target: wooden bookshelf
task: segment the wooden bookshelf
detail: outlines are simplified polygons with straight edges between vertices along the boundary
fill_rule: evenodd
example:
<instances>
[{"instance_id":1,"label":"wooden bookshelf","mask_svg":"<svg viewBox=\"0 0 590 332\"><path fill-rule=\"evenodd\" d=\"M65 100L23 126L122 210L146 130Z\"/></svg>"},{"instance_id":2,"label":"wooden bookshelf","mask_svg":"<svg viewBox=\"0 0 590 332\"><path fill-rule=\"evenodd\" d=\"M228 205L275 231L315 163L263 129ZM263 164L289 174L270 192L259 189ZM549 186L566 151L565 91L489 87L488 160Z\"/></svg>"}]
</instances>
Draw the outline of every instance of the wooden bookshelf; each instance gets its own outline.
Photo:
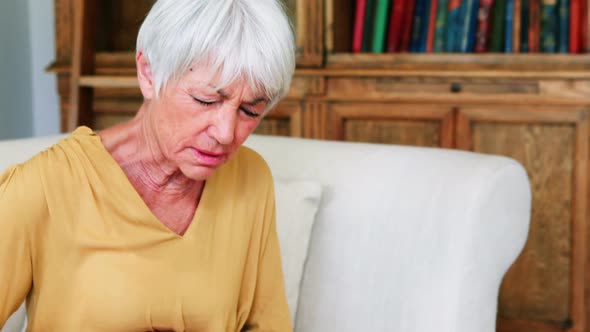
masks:
<instances>
[{"instance_id":1,"label":"wooden bookshelf","mask_svg":"<svg viewBox=\"0 0 590 332\"><path fill-rule=\"evenodd\" d=\"M590 166L588 159L590 96L590 54L351 54L350 46L354 0L288 0L288 5L297 35L297 71L289 95L258 129L258 133L325 139L450 148L505 155L517 159L525 166L531 179L533 194L533 209L529 239L522 254L503 279L498 306L498 331L590 331L590 269L589 258L590 215L588 189ZM104 0L96 12L99 31L94 74L80 77L81 84L94 89L91 125L98 129L130 118L142 101L135 80L134 35L152 0ZM57 74L62 113L62 127L65 132L70 106L70 89L73 0L55 0L57 50L55 63L48 69Z\"/></svg>"}]
</instances>

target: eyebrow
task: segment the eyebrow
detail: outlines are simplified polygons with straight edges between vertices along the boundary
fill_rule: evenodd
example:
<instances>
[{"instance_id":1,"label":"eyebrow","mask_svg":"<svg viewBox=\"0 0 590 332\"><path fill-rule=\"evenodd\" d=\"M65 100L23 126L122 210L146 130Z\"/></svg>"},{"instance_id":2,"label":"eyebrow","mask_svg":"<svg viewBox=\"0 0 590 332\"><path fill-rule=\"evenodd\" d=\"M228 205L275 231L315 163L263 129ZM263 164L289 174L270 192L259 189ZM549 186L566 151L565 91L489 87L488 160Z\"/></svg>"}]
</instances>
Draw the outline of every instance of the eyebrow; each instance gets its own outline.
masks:
<instances>
[{"instance_id":1,"label":"eyebrow","mask_svg":"<svg viewBox=\"0 0 590 332\"><path fill-rule=\"evenodd\" d=\"M245 102L243 103L250 106L254 106L260 103L268 103L268 99L263 97L258 97L253 100L254 101ZM228 94L222 89L215 90L222 98L227 99L229 98L229 94Z\"/></svg>"}]
</instances>

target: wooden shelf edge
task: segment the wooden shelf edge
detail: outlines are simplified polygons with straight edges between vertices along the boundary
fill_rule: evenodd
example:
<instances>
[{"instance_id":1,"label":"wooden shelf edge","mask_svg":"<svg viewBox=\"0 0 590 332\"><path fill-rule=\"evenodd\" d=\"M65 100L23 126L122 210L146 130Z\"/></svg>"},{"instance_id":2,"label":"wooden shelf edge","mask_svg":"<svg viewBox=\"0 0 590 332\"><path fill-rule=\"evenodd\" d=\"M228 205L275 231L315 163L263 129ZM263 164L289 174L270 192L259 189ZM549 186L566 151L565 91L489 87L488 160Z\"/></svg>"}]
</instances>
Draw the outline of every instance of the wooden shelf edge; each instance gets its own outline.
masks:
<instances>
[{"instance_id":1,"label":"wooden shelf edge","mask_svg":"<svg viewBox=\"0 0 590 332\"><path fill-rule=\"evenodd\" d=\"M590 98L575 98L555 96L531 95L513 95L507 94L487 95L465 94L449 94L415 93L413 94L405 93L399 95L377 96L366 97L352 96L309 96L305 98L307 101L328 102L332 102L336 103L343 102L376 103L425 103L455 105L473 104L484 105L522 105L537 106L552 105L588 107L590 104Z\"/></svg>"},{"instance_id":2,"label":"wooden shelf edge","mask_svg":"<svg viewBox=\"0 0 590 332\"><path fill-rule=\"evenodd\" d=\"M561 332L570 331L571 325L566 322L559 324L554 324L542 322L522 320L516 319L507 319L499 318L497 321L497 332L520 332L524 331L547 332Z\"/></svg>"},{"instance_id":3,"label":"wooden shelf edge","mask_svg":"<svg viewBox=\"0 0 590 332\"><path fill-rule=\"evenodd\" d=\"M381 54L364 54L336 53L327 55L326 69L334 71L337 75L350 74L361 74L364 70L370 75L381 75L397 76L401 75L408 76L420 75L425 76L497 77L503 77L518 78L522 76L540 78L585 78L590 77L590 54L447 54L417 54L413 53Z\"/></svg>"},{"instance_id":4,"label":"wooden shelf edge","mask_svg":"<svg viewBox=\"0 0 590 332\"><path fill-rule=\"evenodd\" d=\"M539 79L590 79L590 71L529 71L507 70L499 71L493 70L411 70L381 69L325 68L327 69L298 69L295 75L308 76L349 77L414 77L425 78L429 77L438 78L496 78L522 80Z\"/></svg>"},{"instance_id":5,"label":"wooden shelf edge","mask_svg":"<svg viewBox=\"0 0 590 332\"><path fill-rule=\"evenodd\" d=\"M590 79L590 54L569 55L557 54L403 54L363 54L337 53L328 55L325 68L309 68L301 67L297 68L295 74L299 76L354 77L424 77L447 78L493 78L521 80L526 79ZM134 52L117 52L109 53L103 52L96 55L96 73L102 75L135 75ZM48 66L47 71L62 74L70 74L70 63L56 63Z\"/></svg>"},{"instance_id":6,"label":"wooden shelf edge","mask_svg":"<svg viewBox=\"0 0 590 332\"><path fill-rule=\"evenodd\" d=\"M104 88L134 88L138 87L138 82L136 76L116 76L96 75L94 76L81 76L79 80L80 85L85 87Z\"/></svg>"}]
</instances>

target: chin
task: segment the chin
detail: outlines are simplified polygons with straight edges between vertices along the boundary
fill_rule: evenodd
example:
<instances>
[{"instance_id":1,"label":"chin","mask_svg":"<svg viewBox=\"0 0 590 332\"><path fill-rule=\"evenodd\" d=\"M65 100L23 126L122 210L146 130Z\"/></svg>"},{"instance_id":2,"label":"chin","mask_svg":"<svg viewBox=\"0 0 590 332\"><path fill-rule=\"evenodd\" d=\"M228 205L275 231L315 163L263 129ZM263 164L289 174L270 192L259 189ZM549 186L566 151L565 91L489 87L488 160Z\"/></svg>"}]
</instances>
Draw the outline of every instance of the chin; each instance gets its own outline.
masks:
<instances>
[{"instance_id":1,"label":"chin","mask_svg":"<svg viewBox=\"0 0 590 332\"><path fill-rule=\"evenodd\" d=\"M217 169L216 168L212 168L199 166L195 167L196 166L190 166L185 168L181 168L181 173L182 171L183 175L192 180L197 181L205 181L214 174Z\"/></svg>"}]
</instances>

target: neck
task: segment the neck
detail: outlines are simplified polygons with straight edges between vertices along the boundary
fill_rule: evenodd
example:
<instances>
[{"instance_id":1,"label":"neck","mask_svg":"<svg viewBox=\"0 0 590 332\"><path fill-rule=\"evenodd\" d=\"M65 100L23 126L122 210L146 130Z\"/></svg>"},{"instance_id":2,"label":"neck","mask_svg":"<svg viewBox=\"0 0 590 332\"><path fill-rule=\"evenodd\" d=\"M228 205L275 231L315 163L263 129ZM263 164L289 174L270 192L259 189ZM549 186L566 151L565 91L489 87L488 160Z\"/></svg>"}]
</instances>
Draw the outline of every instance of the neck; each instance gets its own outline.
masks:
<instances>
[{"instance_id":1,"label":"neck","mask_svg":"<svg viewBox=\"0 0 590 332\"><path fill-rule=\"evenodd\" d=\"M157 140L157 133L154 129L154 120L150 115L148 103L144 103L133 120L110 128L99 133L103 144L122 169L136 189L148 204L152 200L165 201L171 201L200 194L204 183L187 178L178 167L169 161Z\"/></svg>"}]
</instances>

